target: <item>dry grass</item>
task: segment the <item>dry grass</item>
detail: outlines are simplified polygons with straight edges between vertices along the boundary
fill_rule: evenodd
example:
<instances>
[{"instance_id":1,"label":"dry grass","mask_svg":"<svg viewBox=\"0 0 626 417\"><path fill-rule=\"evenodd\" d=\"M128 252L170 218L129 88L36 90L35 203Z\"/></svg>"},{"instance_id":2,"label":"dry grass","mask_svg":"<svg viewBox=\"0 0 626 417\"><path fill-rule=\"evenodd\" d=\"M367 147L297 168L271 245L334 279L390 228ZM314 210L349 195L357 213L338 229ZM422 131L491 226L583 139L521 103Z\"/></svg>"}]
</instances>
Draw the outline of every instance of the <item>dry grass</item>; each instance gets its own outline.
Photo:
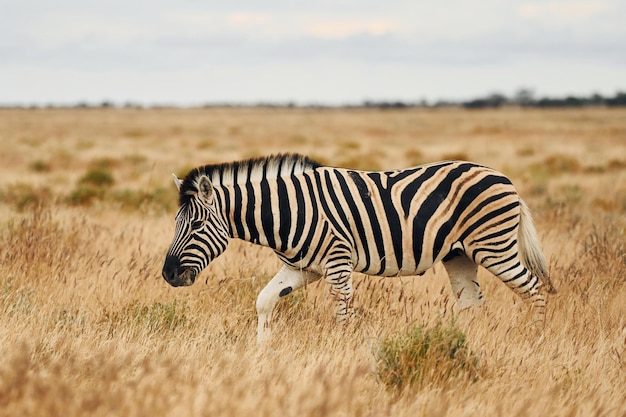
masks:
<instances>
[{"instance_id":1,"label":"dry grass","mask_svg":"<svg viewBox=\"0 0 626 417\"><path fill-rule=\"evenodd\" d=\"M109 110L0 110L0 415L74 416L137 415L200 416L241 415L272 416L488 415L625 416L626 400L626 111L618 110L383 111L331 111L236 109L178 110ZM512 178L532 208L559 294L550 300L546 330L539 337L529 325L527 307L484 270L479 275L487 301L483 307L453 315L445 271L439 266L419 278L385 279L356 276L356 319L346 327L336 327L326 286L319 282L283 300L278 306L273 340L264 349L256 349L254 297L279 267L270 250L235 241L192 287L172 289L159 277L163 258L172 236L176 196L169 175L200 164L284 151L304 152L330 164L354 163L363 167L393 168L459 155L504 171ZM431 358L418 381L400 389L389 389L380 372L380 353L386 342L405 338L416 330L455 329L470 360L471 372L445 374L444 356Z\"/></svg>"}]
</instances>

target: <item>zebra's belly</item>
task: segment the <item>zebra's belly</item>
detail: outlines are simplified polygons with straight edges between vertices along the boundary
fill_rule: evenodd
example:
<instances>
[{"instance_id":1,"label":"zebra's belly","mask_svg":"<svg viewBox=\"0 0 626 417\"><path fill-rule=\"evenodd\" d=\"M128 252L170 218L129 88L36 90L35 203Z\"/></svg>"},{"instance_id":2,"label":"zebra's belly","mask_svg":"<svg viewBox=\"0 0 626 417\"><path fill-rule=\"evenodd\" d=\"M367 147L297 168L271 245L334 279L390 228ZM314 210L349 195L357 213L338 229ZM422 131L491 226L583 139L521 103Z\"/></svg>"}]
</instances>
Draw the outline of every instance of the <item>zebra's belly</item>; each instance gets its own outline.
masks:
<instances>
[{"instance_id":1,"label":"zebra's belly","mask_svg":"<svg viewBox=\"0 0 626 417\"><path fill-rule=\"evenodd\" d=\"M407 223L407 227L403 229L400 235L402 239L394 239L395 235L387 234L378 240L374 239L365 241L355 240L351 249L351 253L354 270L368 275L389 277L421 275L437 263L445 253L433 254L431 238L417 237L412 236L413 230L408 225L413 223ZM382 229L392 229L390 227L382 227ZM446 241L444 245L450 245ZM421 242L416 242L417 238Z\"/></svg>"},{"instance_id":2,"label":"zebra's belly","mask_svg":"<svg viewBox=\"0 0 626 417\"><path fill-rule=\"evenodd\" d=\"M378 268L354 269L367 275L390 277L411 276L422 275L433 265L429 265L418 269L413 268L407 269L399 269L396 267L388 267L384 269Z\"/></svg>"},{"instance_id":3,"label":"zebra's belly","mask_svg":"<svg viewBox=\"0 0 626 417\"><path fill-rule=\"evenodd\" d=\"M379 276L388 277L394 277L413 276L419 276L423 275L426 271L417 271L413 270L409 271L403 270L401 270L394 273L388 271L384 271L386 272L382 274Z\"/></svg>"}]
</instances>

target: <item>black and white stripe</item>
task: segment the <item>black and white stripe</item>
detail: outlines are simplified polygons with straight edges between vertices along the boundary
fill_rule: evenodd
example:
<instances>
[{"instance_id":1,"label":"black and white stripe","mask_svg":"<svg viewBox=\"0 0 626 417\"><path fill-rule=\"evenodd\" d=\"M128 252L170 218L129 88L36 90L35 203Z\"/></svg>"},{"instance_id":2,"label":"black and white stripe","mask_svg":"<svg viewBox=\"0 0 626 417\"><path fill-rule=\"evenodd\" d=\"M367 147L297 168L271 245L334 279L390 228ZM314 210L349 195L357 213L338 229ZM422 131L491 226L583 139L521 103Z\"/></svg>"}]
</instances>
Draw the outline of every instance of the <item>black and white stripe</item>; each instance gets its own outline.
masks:
<instances>
[{"instance_id":1,"label":"black and white stripe","mask_svg":"<svg viewBox=\"0 0 626 417\"><path fill-rule=\"evenodd\" d=\"M507 177L491 169L463 161L444 161L407 169L382 172L369 172L323 166L303 156L289 154L196 168L182 180L177 180L180 196L175 237L166 257L163 276L171 285L189 285L209 262L224 251L229 238L237 238L273 248L285 265L260 294L256 304L259 315L259 338L264 339L276 300L309 282L324 277L338 300L337 318L344 319L351 310L353 271L382 276L419 275L441 260L450 276L453 291L461 308L482 303L482 294L476 280L477 265L485 267L521 296L531 299L539 321L543 320L545 299L539 290L542 284L549 290L551 286L546 267L528 209Z\"/></svg>"}]
</instances>

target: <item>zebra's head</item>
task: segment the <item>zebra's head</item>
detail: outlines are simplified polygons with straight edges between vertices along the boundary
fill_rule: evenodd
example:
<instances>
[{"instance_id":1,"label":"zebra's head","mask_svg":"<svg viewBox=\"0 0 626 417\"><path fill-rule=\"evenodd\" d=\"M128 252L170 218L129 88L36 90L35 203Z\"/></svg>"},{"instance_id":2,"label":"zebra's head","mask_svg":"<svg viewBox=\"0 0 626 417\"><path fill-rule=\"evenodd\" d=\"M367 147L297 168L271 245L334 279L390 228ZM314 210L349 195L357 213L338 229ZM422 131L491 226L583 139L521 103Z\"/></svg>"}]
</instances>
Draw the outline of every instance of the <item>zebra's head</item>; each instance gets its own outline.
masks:
<instances>
[{"instance_id":1,"label":"zebra's head","mask_svg":"<svg viewBox=\"0 0 626 417\"><path fill-rule=\"evenodd\" d=\"M163 278L172 286L187 286L193 284L198 274L215 258L225 251L229 237L227 227L218 209L217 200L212 183L204 173L194 170L183 181L173 176L180 195L180 206L176 216L176 225L174 238L168 251L162 271Z\"/></svg>"}]
</instances>

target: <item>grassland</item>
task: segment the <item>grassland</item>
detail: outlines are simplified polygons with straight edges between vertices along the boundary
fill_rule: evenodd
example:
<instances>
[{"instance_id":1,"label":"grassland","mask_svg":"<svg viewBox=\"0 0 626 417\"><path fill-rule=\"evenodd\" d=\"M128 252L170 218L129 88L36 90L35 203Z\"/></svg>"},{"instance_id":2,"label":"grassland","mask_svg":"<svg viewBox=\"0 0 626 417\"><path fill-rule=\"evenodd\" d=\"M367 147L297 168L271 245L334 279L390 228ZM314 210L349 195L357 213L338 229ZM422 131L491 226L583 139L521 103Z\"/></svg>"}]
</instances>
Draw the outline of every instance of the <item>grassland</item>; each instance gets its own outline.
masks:
<instances>
[{"instance_id":1,"label":"grassland","mask_svg":"<svg viewBox=\"0 0 626 417\"><path fill-rule=\"evenodd\" d=\"M268 109L95 110L4 110L0 110L0 415L13 416L223 416L459 416L463 415L526 416L626 416L626 111L617 109L464 111L460 110L409 110L405 111ZM550 299L545 330L539 335L529 324L528 308L484 269L478 273L487 300L483 307L454 314L446 273L440 265L419 278L385 279L356 276L356 319L346 327L336 327L327 288L319 282L281 301L277 311L273 340L261 350L255 344L255 296L280 266L269 250L237 241L189 288L171 288L159 274L172 235L176 196L169 173L182 174L197 165L285 151L303 152L329 164L368 169L398 168L441 159L468 159L497 168L510 176L532 209L558 294ZM402 385L389 385L380 365L385 351L427 332L431 341L451 333L462 337L456 347L466 358L459 367L443 355L429 356L413 382L408 375ZM398 355L404 370L413 365Z\"/></svg>"}]
</instances>

